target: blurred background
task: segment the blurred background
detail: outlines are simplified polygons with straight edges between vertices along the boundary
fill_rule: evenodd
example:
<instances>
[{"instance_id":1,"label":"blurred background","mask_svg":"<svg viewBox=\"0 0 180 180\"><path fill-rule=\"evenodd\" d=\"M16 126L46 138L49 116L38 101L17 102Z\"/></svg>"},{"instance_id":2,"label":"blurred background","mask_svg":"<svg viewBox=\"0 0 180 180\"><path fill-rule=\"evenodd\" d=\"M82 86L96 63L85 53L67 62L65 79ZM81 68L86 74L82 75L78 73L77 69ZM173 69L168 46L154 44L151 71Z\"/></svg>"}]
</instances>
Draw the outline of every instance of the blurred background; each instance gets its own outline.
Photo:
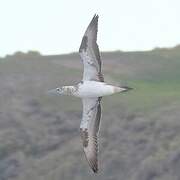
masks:
<instances>
[{"instance_id":1,"label":"blurred background","mask_svg":"<svg viewBox=\"0 0 180 180\"><path fill-rule=\"evenodd\" d=\"M0 1L0 20L1 24L0 35L0 140L0 180L52 180L67 179L82 180L86 179L115 180L180 180L180 174L179 170L180 164L180 44L180 26L179 21L180 13L178 9L180 4L178 0L126 1L89 1L85 2L81 0L73 1L54 0L41 1L29 0ZM125 93L102 98L102 117L99 144L100 148L99 159L100 169L99 174L94 175L89 168L83 153L79 132L82 110L81 99L65 96L53 97L46 94L48 90L58 86L75 84L81 80L83 69L82 63L77 52L84 32L95 12L100 15L99 22L98 43L100 48L103 65L103 72L106 82L118 85L128 85L135 90Z\"/></svg>"}]
</instances>

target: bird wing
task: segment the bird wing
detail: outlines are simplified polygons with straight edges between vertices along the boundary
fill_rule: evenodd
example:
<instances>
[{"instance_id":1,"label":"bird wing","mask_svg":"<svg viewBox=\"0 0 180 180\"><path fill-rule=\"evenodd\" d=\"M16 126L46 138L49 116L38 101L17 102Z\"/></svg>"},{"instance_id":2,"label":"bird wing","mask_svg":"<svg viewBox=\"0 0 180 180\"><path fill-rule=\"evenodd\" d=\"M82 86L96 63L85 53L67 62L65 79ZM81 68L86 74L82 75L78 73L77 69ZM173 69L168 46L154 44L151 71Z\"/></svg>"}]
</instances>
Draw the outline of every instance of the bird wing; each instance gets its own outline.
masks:
<instances>
[{"instance_id":1,"label":"bird wing","mask_svg":"<svg viewBox=\"0 0 180 180\"><path fill-rule=\"evenodd\" d=\"M82 41L79 50L80 56L83 61L84 69L83 77L83 81L89 80L88 81L94 80L95 81L99 81L103 82L104 80L103 76L101 72L101 60L98 46L96 42L97 38L98 22L98 15L94 15L94 16L86 30L86 31L82 39Z\"/></svg>"},{"instance_id":2,"label":"bird wing","mask_svg":"<svg viewBox=\"0 0 180 180\"><path fill-rule=\"evenodd\" d=\"M101 97L97 98L84 98L82 99L83 105L83 115L82 120L80 126L80 130L83 146L86 158L90 166L95 173L99 172L98 171L98 134L100 122L101 114L101 107L100 100L101 102Z\"/></svg>"}]
</instances>

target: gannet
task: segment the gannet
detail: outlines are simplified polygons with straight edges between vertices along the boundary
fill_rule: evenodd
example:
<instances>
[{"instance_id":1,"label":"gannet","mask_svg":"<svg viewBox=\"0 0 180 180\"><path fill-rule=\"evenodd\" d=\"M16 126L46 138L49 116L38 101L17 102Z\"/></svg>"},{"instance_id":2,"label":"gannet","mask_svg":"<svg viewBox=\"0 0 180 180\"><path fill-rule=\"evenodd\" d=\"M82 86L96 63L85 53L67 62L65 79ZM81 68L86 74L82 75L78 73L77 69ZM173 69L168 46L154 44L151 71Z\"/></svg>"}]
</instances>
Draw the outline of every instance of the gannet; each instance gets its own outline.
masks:
<instances>
[{"instance_id":1,"label":"gannet","mask_svg":"<svg viewBox=\"0 0 180 180\"><path fill-rule=\"evenodd\" d=\"M82 99L83 108L82 119L80 125L80 133L82 140L83 147L85 154L87 160L90 166L94 173L98 173L98 135L100 123L101 115L101 101L103 96L111 95L115 93L125 92L133 88L123 86L121 87L111 85L104 82L104 78L101 69L101 59L98 46L96 40L97 42L98 20L98 15L95 14L93 18L87 28L84 35L79 49L79 53L82 60L84 68L83 77L82 81L76 85L72 86L65 86L56 88L49 91L51 93L61 95L71 95Z\"/></svg>"}]
</instances>

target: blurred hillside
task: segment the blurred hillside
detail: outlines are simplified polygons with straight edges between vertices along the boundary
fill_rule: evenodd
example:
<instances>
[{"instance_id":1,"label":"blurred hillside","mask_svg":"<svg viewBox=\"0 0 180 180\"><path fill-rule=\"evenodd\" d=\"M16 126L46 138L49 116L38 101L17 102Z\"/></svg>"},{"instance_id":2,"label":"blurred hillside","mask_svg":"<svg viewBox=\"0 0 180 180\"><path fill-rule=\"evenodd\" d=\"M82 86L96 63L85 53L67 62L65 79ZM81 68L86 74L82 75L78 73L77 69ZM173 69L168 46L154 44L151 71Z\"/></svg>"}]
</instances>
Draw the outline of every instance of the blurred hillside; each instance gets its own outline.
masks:
<instances>
[{"instance_id":1,"label":"blurred hillside","mask_svg":"<svg viewBox=\"0 0 180 180\"><path fill-rule=\"evenodd\" d=\"M61 55L42 56L39 52L31 51L27 53L17 52L13 55L9 55L4 58L0 58L0 180L57 180L62 179L87 180L91 179L106 180L180 180L180 173L179 169L180 165L180 45L173 48L157 48L151 51L133 52L126 52L118 51L102 53L103 71L106 81L110 83L127 85L135 89L130 92L106 97L102 99L103 110L100 134L100 153L99 157L100 165L100 171L98 175L94 175L88 166L83 153L79 132L79 126L81 118L82 109L80 100L73 97L50 97L45 93L50 89L64 85L70 85L81 81L83 67L78 54L76 53Z\"/></svg>"}]
</instances>

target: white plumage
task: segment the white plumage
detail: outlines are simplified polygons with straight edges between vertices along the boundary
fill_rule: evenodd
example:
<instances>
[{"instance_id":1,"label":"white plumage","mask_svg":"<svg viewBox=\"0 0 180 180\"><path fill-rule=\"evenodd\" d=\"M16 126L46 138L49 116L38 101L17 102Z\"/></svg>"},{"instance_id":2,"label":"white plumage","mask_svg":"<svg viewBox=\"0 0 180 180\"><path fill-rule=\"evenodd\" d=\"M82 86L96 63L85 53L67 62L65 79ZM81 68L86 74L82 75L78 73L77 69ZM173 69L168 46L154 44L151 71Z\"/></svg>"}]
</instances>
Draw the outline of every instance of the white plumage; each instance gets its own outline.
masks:
<instances>
[{"instance_id":1,"label":"white plumage","mask_svg":"<svg viewBox=\"0 0 180 180\"><path fill-rule=\"evenodd\" d=\"M94 98L110 95L114 94L114 93L119 91L119 92L124 90L124 88L116 87L115 87L111 85L109 85L103 82L91 81L84 81L84 82L79 84L78 87L78 91L75 92L74 95L75 96L82 98Z\"/></svg>"}]
</instances>

